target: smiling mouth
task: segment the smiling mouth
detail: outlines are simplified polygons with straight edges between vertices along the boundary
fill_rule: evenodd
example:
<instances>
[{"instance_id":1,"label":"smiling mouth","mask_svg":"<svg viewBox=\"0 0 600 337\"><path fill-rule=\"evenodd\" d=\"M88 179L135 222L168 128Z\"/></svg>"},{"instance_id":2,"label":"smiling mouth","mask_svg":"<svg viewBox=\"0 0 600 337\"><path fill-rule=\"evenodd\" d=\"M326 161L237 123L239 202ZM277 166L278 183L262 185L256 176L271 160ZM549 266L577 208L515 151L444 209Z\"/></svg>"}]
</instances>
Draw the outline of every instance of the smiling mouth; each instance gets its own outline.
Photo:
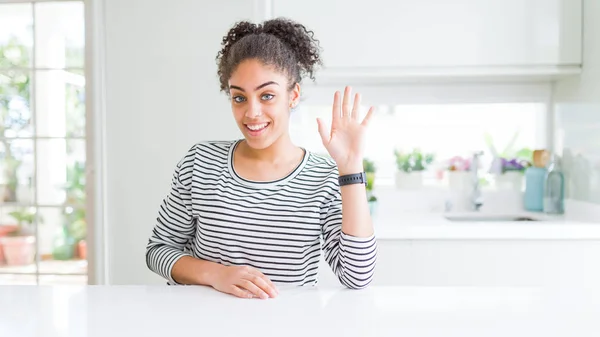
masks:
<instances>
[{"instance_id":1,"label":"smiling mouth","mask_svg":"<svg viewBox=\"0 0 600 337\"><path fill-rule=\"evenodd\" d=\"M254 124L245 124L246 128L250 131L254 133L262 131L267 128L270 124L270 122L264 122L266 123Z\"/></svg>"}]
</instances>

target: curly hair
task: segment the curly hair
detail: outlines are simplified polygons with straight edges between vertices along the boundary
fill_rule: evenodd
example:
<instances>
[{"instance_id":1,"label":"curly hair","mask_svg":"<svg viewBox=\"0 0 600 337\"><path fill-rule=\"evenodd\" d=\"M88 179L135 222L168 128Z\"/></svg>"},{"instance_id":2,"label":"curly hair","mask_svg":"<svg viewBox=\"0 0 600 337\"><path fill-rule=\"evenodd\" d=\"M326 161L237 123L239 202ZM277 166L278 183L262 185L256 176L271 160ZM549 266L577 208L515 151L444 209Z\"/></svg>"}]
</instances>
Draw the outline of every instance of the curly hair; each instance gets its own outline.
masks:
<instances>
[{"instance_id":1,"label":"curly hair","mask_svg":"<svg viewBox=\"0 0 600 337\"><path fill-rule=\"evenodd\" d=\"M265 21L261 24L256 24L246 21L237 22L222 39L222 48L217 55L218 73L221 91L227 91L229 78L241 62L248 59L256 59L267 65L272 66L286 74L289 80L290 91L296 83L300 83L303 77L307 76L314 80L314 73L317 65L323 65L319 54L320 50L319 41L314 38L314 33L301 24L285 18L277 18Z\"/></svg>"}]
</instances>

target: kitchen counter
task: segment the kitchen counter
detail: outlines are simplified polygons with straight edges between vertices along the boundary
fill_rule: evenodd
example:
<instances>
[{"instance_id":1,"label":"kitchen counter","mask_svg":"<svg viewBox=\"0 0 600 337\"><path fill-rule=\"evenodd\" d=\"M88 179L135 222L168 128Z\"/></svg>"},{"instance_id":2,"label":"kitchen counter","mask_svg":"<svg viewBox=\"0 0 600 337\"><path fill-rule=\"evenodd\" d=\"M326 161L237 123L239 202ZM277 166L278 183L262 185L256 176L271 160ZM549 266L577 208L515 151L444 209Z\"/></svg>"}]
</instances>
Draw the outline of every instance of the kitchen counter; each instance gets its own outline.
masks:
<instances>
[{"instance_id":1,"label":"kitchen counter","mask_svg":"<svg viewBox=\"0 0 600 337\"><path fill-rule=\"evenodd\" d=\"M524 212L507 214L449 213L428 214L410 213L391 215L379 215L373 218L376 234L379 240L418 240L423 239L476 240L600 240L600 223L578 221L566 219L562 216L549 216L537 213ZM538 221L502 221L501 217L532 218ZM491 220L487 219L476 220L487 216L498 219ZM450 221L446 216L456 218Z\"/></svg>"},{"instance_id":2,"label":"kitchen counter","mask_svg":"<svg viewBox=\"0 0 600 337\"><path fill-rule=\"evenodd\" d=\"M279 297L267 300L253 299L239 299L205 287L133 286L89 286L85 287L57 286L0 286L0 337L41 337L76 336L80 337L181 336L427 336L489 337L494 336L528 337L533 336L600 336L600 328L596 320L600 313L600 293L591 289L578 288L438 287L387 287L375 286L359 291L341 288L295 287L281 287Z\"/></svg>"}]
</instances>

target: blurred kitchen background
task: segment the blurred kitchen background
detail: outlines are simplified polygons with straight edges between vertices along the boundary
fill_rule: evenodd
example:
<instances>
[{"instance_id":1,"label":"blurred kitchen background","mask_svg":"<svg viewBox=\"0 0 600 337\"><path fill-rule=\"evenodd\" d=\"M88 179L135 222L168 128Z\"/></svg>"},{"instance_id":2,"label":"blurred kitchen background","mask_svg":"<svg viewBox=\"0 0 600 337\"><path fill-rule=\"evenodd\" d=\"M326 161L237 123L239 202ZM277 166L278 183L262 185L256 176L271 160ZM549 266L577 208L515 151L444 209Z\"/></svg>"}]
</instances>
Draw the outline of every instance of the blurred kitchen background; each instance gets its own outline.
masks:
<instances>
[{"instance_id":1,"label":"blurred kitchen background","mask_svg":"<svg viewBox=\"0 0 600 337\"><path fill-rule=\"evenodd\" d=\"M192 144L204 140L240 138L227 98L219 92L215 60L223 36L237 20L260 21L282 15L299 21L314 31L322 46L325 67L316 73L317 82L303 82L303 101L292 113L291 134L298 145L326 154L317 131L316 117L330 118L333 93L348 84L363 95L364 112L370 104L378 107L369 130L365 166L370 175L369 192L373 217L381 242L380 283L433 284L527 284L565 277L577 280L589 276L586 256L600 252L600 173L600 2L596 0L427 0L316 1L254 0L199 1L121 0L53 1L0 0L0 284L121 284L164 283L146 269L144 251L162 199L167 194L174 165ZM549 170L564 178L564 194L545 207ZM450 214L465 216L465 221L439 222ZM487 220L471 221L468 214L489 214Z\"/></svg>"}]
</instances>

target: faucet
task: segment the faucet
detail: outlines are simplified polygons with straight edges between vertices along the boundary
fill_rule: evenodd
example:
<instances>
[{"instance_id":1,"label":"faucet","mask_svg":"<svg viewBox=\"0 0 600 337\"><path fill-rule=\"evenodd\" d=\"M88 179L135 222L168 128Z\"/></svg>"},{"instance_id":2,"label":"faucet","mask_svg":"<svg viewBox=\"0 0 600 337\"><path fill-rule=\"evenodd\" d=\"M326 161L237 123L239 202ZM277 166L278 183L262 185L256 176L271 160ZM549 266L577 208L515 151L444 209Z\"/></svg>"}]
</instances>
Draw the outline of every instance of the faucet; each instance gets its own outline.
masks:
<instances>
[{"instance_id":1,"label":"faucet","mask_svg":"<svg viewBox=\"0 0 600 337\"><path fill-rule=\"evenodd\" d=\"M469 198L471 209L474 211L479 211L480 207L483 205L483 201L482 197L481 188L479 181L478 169L480 158L483 154L483 151L479 151L474 153L472 159L470 167L472 183L471 187L470 200Z\"/></svg>"}]
</instances>

